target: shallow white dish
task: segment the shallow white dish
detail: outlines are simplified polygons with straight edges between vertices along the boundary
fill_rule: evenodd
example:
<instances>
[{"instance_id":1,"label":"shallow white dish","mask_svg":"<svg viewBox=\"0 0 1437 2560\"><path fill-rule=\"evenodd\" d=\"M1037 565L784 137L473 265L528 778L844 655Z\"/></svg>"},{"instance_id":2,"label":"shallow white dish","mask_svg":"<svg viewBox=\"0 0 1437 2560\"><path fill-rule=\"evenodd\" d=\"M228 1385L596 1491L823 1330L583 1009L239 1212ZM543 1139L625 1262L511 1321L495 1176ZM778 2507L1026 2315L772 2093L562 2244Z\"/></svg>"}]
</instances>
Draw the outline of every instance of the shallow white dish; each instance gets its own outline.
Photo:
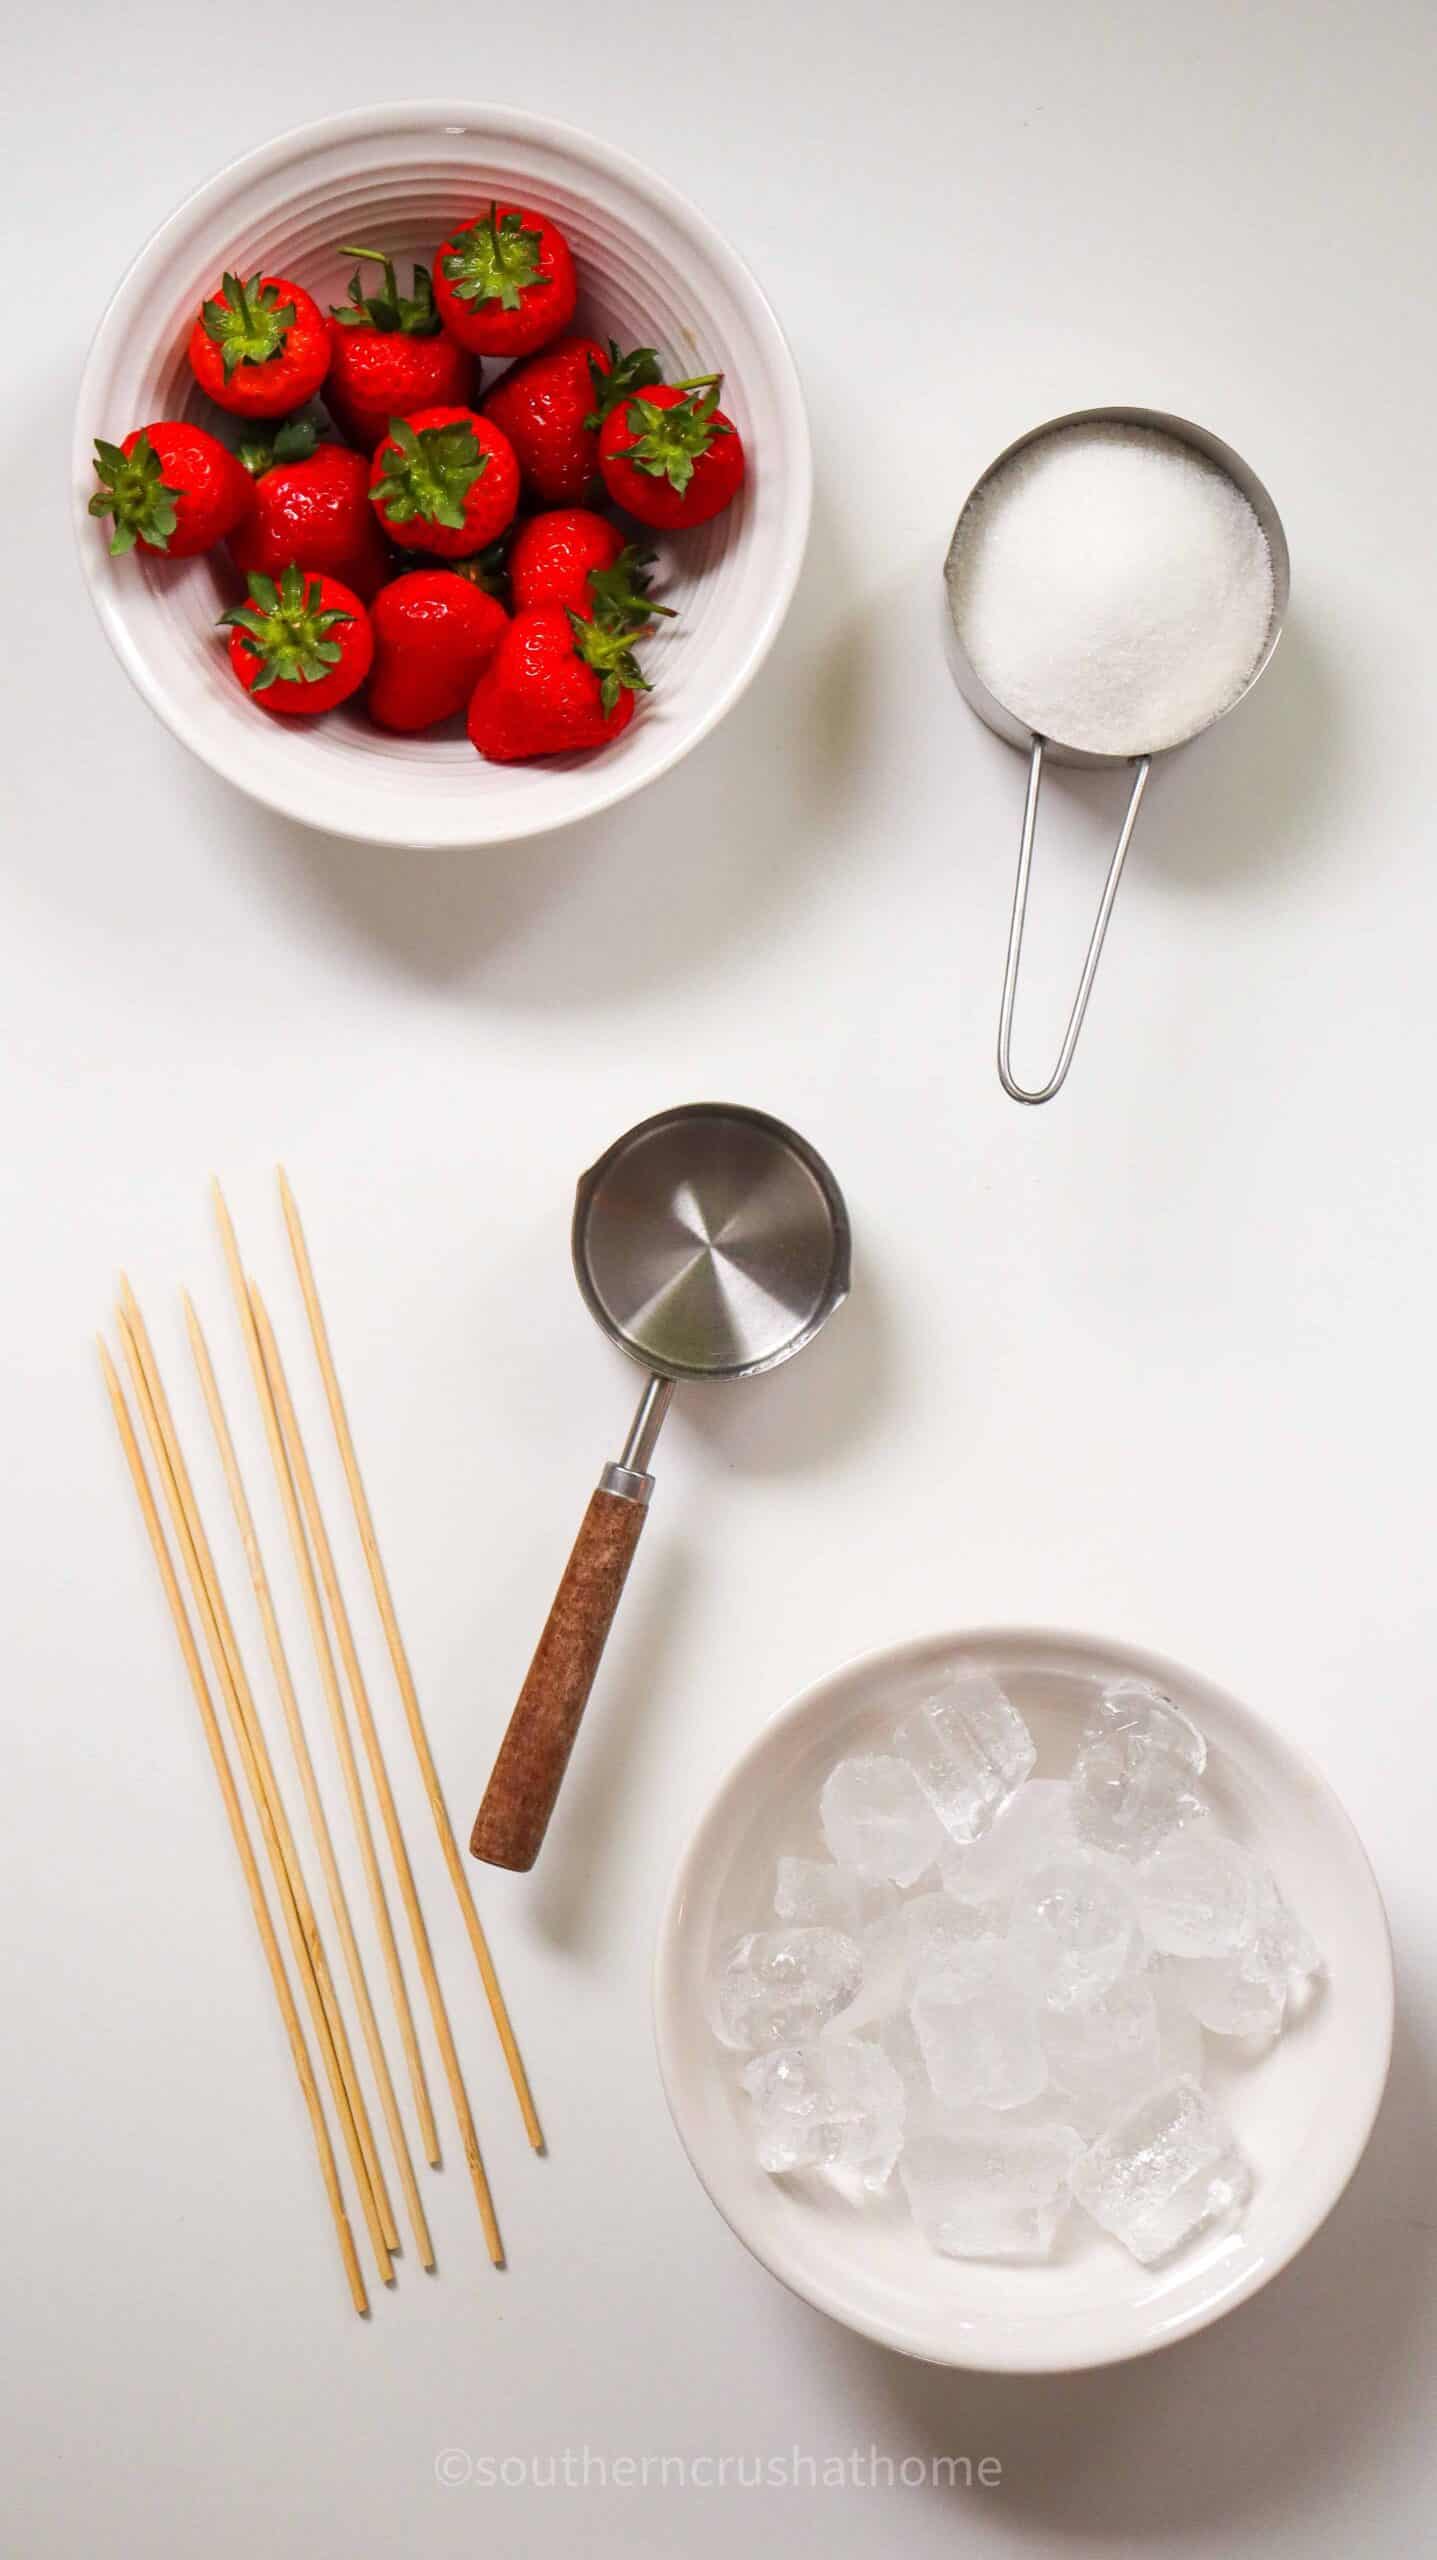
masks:
<instances>
[{"instance_id":1,"label":"shallow white dish","mask_svg":"<svg viewBox=\"0 0 1437 2560\"><path fill-rule=\"evenodd\" d=\"M805 550L811 502L811 450L799 379L778 323L749 268L693 206L622 152L544 117L474 103L420 102L346 113L293 131L236 161L178 209L140 252L104 314L80 384L73 463L74 512L83 566L107 636L141 694L184 744L236 787L287 816L345 836L402 847L500 844L567 824L621 801L678 762L732 707L761 665L788 609ZM100 526L88 518L94 441L170 415L209 415L189 376L184 345L201 299L225 268L290 273L325 306L342 301L353 263L336 244L372 240L426 262L450 226L496 196L528 201L558 220L574 251L582 292L575 326L626 345L653 344L683 372L723 370L725 406L744 434L749 476L733 507L694 534L663 538L660 594L681 616L655 634L645 662L656 691L621 738L603 752L514 767L484 766L463 736L403 738L378 731L354 705L310 723L260 718L235 684L213 623L240 590L226 562L109 557Z\"/></svg>"},{"instance_id":2,"label":"shallow white dish","mask_svg":"<svg viewBox=\"0 0 1437 2560\"><path fill-rule=\"evenodd\" d=\"M1383 1902L1358 1837L1326 1783L1298 1752L1250 1711L1181 1666L1133 1648L1049 1630L993 1629L926 1639L857 1661L812 1688L775 1718L729 1775L682 1858L661 1923L654 1980L659 2064L675 2124L697 2174L736 2235L771 2272L818 2309L887 2346L940 2364L991 2371L1048 2373L1101 2365L1144 2353L1204 2327L1260 2288L1301 2248L1338 2199L1366 2144L1387 2076L1394 2013L1391 1953ZM1205 1787L1225 1825L1268 1862L1327 1956L1327 1979L1301 2020L1257 2063L1223 2057L1221 2041L1209 2036L1207 2081L1230 2115L1257 2175L1242 2229L1201 2238L1160 2268L1145 2269L1075 2213L1051 2265L1019 2266L947 2260L930 2252L897 2200L859 2209L818 2178L772 2179L756 2166L744 2129L738 2077L706 2025L704 1992L718 1948L763 1920L779 1853L820 1854L816 1800L826 1770L849 1749L881 1747L897 1713L958 1664L993 1668L1032 1723L1039 1775L1066 1775L1094 1678L1125 1672L1157 1680L1195 1717L1210 1743Z\"/></svg>"}]
</instances>

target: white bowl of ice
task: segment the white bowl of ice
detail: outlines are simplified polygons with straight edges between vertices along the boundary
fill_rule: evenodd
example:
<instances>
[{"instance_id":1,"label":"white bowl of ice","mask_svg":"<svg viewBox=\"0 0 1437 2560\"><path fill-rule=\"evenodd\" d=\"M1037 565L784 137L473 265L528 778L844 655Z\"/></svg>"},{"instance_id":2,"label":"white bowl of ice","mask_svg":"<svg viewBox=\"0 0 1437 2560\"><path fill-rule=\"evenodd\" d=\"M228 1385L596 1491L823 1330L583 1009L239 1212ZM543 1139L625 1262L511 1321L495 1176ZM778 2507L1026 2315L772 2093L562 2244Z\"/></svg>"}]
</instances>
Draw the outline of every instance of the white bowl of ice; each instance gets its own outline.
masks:
<instances>
[{"instance_id":1,"label":"white bowl of ice","mask_svg":"<svg viewBox=\"0 0 1437 2560\"><path fill-rule=\"evenodd\" d=\"M676 2127L700 2180L735 2233L767 2269L816 2308L890 2348L944 2365L994 2371L1066 2371L1124 2360L1202 2328L1257 2290L1293 2257L1333 2207L1364 2149L1386 2080L1392 2032L1392 1961L1383 1903L1360 1842L1326 1783L1295 1749L1249 1710L1181 1666L1122 1645L1053 1631L1003 1629L928 1638L857 1661L809 1690L771 1723L725 1781L681 1861L659 1931L654 2014L661 2072ZM726 1956L747 1933L786 1926L772 1908L778 1861L826 1859L819 1796L833 1769L856 1755L890 1753L898 1724L937 1692L988 1673L1015 1704L1037 1747L1028 1786L1068 1777L1103 1690L1130 1681L1165 1694L1206 1739L1207 1762L1196 1785L1209 1811L1170 1836L1230 1840L1271 1875L1323 1959L1321 1972L1296 1988L1279 2038L1201 2034L1200 2105L1229 2127L1242 2176L1233 2209L1146 2265L1078 2207L1067 2210L1047 2258L943 2255L915 2221L901 2172L876 2188L818 2168L774 2175L759 2164L753 2056L727 2049L713 2029ZM910 2106L908 2138L915 2166L933 2130ZM1046 2112L1039 2099L994 2119L1017 2127ZM940 2057L947 2024L940 2003L924 2029ZM939 1885L937 1869L901 1889L905 1903ZM821 2032L850 2043L842 2009ZM951 2068L964 2071L962 2039L950 2041Z\"/></svg>"}]
</instances>

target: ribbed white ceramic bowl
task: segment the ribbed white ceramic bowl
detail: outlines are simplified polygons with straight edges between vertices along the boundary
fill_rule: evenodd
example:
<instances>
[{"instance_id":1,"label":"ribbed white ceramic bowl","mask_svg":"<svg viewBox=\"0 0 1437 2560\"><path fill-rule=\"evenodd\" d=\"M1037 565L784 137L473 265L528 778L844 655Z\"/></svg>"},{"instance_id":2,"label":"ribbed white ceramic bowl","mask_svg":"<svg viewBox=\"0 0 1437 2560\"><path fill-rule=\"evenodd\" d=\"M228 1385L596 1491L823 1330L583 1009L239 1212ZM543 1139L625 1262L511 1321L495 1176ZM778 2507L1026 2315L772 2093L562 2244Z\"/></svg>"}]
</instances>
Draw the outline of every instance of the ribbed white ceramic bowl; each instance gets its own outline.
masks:
<instances>
[{"instance_id":1,"label":"ribbed white ceramic bowl","mask_svg":"<svg viewBox=\"0 0 1437 2560\"><path fill-rule=\"evenodd\" d=\"M1348 1819L1315 1768L1256 1714L1180 1665L1128 1646L1042 1629L1004 1628L926 1638L856 1662L818 1684L771 1722L725 1780L682 1860L660 1928L655 1970L655 2020L660 2065L673 2118L696 2172L738 2237L789 2288L837 2320L891 2348L944 2365L1015 2373L1077 2370L1140 2355L1207 2326L1258 2290L1295 2256L1338 2199L1364 2148L1388 2074L1394 1986L1386 1919L1374 1876ZM1193 1715L1209 1741L1205 1789L1225 1828L1264 1858L1323 1948L1327 1973L1319 1993L1260 2062L1209 2036L1205 2075L1255 2168L1255 2190L1239 2229L1210 2231L1157 2267L1145 2268L1075 2213L1049 2264L1015 2265L943 2258L929 2251L894 2193L861 2211L818 2178L768 2178L755 2162L733 2056L719 2049L706 2022L707 1990L721 1950L768 1909L778 1853L822 1855L816 1804L823 1777L846 1752L887 1748L896 1718L953 1669L993 1668L1031 1723L1041 1776L1067 1775L1097 1680L1123 1675L1156 1680Z\"/></svg>"},{"instance_id":2,"label":"ribbed white ceramic bowl","mask_svg":"<svg viewBox=\"0 0 1437 2560\"><path fill-rule=\"evenodd\" d=\"M103 317L80 385L74 453L74 503L82 560L106 634L139 691L183 743L239 789L296 820L358 839L411 847L496 845L570 823L623 799L672 766L721 719L759 668L784 618L801 566L811 506L811 450L798 376L776 319L750 270L695 208L621 152L543 117L491 106L423 102L347 113L297 130L240 159L190 197L140 252ZM680 622L662 626L645 654L656 691L618 742L601 753L509 768L484 765L461 735L406 739L380 733L354 705L316 721L284 724L256 713L235 684L213 622L237 591L226 562L109 557L100 527L87 517L94 440L176 412L204 415L185 363L185 342L201 297L225 268L291 273L325 305L341 300L351 265L336 244L359 239L427 260L453 222L499 195L553 214L574 248L582 292L577 325L627 345L651 343L681 372L723 370L725 406L744 434L750 474L738 501L708 527L663 542L663 599L679 607Z\"/></svg>"}]
</instances>

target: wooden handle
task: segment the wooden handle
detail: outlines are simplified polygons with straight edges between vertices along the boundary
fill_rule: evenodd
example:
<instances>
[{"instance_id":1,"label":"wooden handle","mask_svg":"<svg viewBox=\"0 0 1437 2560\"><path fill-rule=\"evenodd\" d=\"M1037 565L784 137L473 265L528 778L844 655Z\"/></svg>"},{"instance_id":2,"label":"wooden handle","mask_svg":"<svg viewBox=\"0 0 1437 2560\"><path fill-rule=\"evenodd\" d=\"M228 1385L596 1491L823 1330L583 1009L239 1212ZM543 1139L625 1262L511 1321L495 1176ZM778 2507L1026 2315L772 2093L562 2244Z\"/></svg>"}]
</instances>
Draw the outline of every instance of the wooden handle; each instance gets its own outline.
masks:
<instances>
[{"instance_id":1,"label":"wooden handle","mask_svg":"<svg viewBox=\"0 0 1437 2560\"><path fill-rule=\"evenodd\" d=\"M646 1503L600 1489L593 1495L497 1757L471 1836L470 1847L475 1858L513 1870L530 1870L541 1846L646 1516Z\"/></svg>"}]
</instances>

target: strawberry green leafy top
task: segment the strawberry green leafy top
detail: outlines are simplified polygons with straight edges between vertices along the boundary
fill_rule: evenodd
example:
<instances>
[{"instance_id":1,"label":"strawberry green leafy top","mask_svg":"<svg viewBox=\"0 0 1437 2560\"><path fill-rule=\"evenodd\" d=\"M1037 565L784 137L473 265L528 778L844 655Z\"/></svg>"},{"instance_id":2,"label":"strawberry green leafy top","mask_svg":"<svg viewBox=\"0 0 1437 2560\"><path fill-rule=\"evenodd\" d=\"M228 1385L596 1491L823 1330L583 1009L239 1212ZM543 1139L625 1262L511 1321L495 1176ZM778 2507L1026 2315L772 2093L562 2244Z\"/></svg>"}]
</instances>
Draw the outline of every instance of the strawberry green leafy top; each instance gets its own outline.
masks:
<instances>
[{"instance_id":1,"label":"strawberry green leafy top","mask_svg":"<svg viewBox=\"0 0 1437 2560\"><path fill-rule=\"evenodd\" d=\"M648 626L656 615L674 619L675 609L654 602L649 595L648 569L657 555L651 550L630 543L610 566L589 572L589 586L595 624L611 629L625 629L636 634Z\"/></svg>"},{"instance_id":2,"label":"strawberry green leafy top","mask_svg":"<svg viewBox=\"0 0 1437 2560\"><path fill-rule=\"evenodd\" d=\"M630 399L627 424L636 441L623 449L623 461L656 478L666 478L677 494L683 496L692 481L696 461L708 451L716 436L732 433L729 422L716 415L721 374L678 385L684 396L671 406L660 406L639 396Z\"/></svg>"},{"instance_id":3,"label":"strawberry green leafy top","mask_svg":"<svg viewBox=\"0 0 1437 2560\"><path fill-rule=\"evenodd\" d=\"M280 302L278 289L256 273L245 283L237 276L226 272L222 279L223 299L207 299L201 308L205 333L221 350L226 382L241 363L262 364L282 353L297 312L293 301Z\"/></svg>"},{"instance_id":4,"label":"strawberry green leafy top","mask_svg":"<svg viewBox=\"0 0 1437 2560\"><path fill-rule=\"evenodd\" d=\"M163 552L176 528L178 492L164 482L162 463L145 431L140 433L128 457L121 448L103 439L96 439L95 470L102 485L90 499L88 513L94 517L113 516L114 522L109 548L112 557L124 555L140 537L152 548Z\"/></svg>"},{"instance_id":5,"label":"strawberry green leafy top","mask_svg":"<svg viewBox=\"0 0 1437 2560\"><path fill-rule=\"evenodd\" d=\"M597 618L592 622L570 610L567 615L578 656L601 677L600 694L601 709L606 717L612 713L624 691L647 691L652 689L633 652L633 643L641 634L628 619L615 623Z\"/></svg>"},{"instance_id":6,"label":"strawberry green leafy top","mask_svg":"<svg viewBox=\"0 0 1437 2560\"><path fill-rule=\"evenodd\" d=\"M488 215L454 236L454 246L443 262L443 272L460 300L471 303L497 302L506 312L520 309L524 292L548 287L553 280L541 270L542 233L526 227L520 213L510 211L500 217L496 203L492 201Z\"/></svg>"},{"instance_id":7,"label":"strawberry green leafy top","mask_svg":"<svg viewBox=\"0 0 1437 2560\"><path fill-rule=\"evenodd\" d=\"M278 582L259 572L248 577L249 604L229 610L218 621L241 630L262 664L248 690L256 695L277 682L321 682L341 660L342 646L330 636L337 625L353 622L353 615L341 608L321 609L322 588L318 578L307 578L292 562Z\"/></svg>"},{"instance_id":8,"label":"strawberry green leafy top","mask_svg":"<svg viewBox=\"0 0 1437 2560\"><path fill-rule=\"evenodd\" d=\"M613 338L608 341L609 367L606 372L591 354L588 365L596 405L583 422L587 430L599 428L622 399L662 381L662 371L656 349L644 346L624 353Z\"/></svg>"},{"instance_id":9,"label":"strawberry green leafy top","mask_svg":"<svg viewBox=\"0 0 1437 2560\"><path fill-rule=\"evenodd\" d=\"M373 484L370 495L387 519L400 524L419 518L458 530L464 527L466 495L488 466L490 455L482 450L474 428L466 419L417 431L404 419L390 420L383 475Z\"/></svg>"},{"instance_id":10,"label":"strawberry green leafy top","mask_svg":"<svg viewBox=\"0 0 1437 2560\"><path fill-rule=\"evenodd\" d=\"M394 262L386 253L350 244L342 244L340 254L381 266L384 283L380 291L366 296L362 289L362 268L357 268L349 284L349 304L332 308L332 317L345 328L371 327L383 332L417 336L435 335L441 326L428 269L416 263L413 269L413 290L410 296L400 294Z\"/></svg>"}]
</instances>

